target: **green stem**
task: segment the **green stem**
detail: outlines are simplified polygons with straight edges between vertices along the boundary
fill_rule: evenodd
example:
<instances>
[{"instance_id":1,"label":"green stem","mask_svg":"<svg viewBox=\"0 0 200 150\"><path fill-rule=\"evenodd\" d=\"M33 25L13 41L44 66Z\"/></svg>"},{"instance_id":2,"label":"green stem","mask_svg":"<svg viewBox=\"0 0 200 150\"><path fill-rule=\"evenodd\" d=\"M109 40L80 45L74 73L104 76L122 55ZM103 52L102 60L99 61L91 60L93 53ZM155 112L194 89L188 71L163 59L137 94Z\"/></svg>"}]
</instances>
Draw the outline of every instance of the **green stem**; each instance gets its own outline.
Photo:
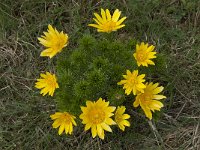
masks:
<instances>
[{"instance_id":1,"label":"green stem","mask_svg":"<svg viewBox=\"0 0 200 150\"><path fill-rule=\"evenodd\" d=\"M152 130L157 140L158 145L161 146L161 149L166 149L165 146L165 145L162 138L157 129L155 123L150 120L148 120L148 123Z\"/></svg>"}]
</instances>

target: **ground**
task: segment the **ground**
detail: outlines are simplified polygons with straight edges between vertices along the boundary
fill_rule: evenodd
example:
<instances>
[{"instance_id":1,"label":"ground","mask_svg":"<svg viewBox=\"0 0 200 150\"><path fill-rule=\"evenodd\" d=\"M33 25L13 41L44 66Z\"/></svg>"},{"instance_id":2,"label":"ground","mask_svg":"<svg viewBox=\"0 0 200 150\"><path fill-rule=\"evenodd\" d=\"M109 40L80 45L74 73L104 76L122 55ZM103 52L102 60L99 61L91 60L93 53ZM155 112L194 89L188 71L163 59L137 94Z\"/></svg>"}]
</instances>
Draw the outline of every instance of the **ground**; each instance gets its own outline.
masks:
<instances>
[{"instance_id":1,"label":"ground","mask_svg":"<svg viewBox=\"0 0 200 150\"><path fill-rule=\"evenodd\" d=\"M0 97L0 149L59 149L147 149L194 150L200 150L200 89L200 0L171 0L167 1L161 0L123 0L113 1L93 0L89 1L85 0L57 0L53 1L37 0L33 1L25 0L2 0L0 3ZM163 114L159 121L155 122L149 122L141 126L141 130L136 132L134 136L125 132L104 141L97 139L92 139L89 134L79 130L72 136L58 135L56 130L51 128L52 122L49 117L56 109L54 99L50 97L42 97L34 87L35 79L38 78L40 72L48 69L53 71L55 68L56 59L52 60L39 57L42 48L37 39L47 27L48 24L52 24L70 35L71 48L76 47L77 38L88 32L96 35L96 30L87 27L87 23L91 23L93 12L99 12L100 8L108 8L113 11L117 8L121 10L123 16L127 16L126 27L118 32L119 35L122 39L131 38L150 42L156 45L157 51L167 55L167 68L169 68L169 77L173 82L167 87L168 92L164 93L169 97L166 100ZM148 130L152 128L155 130Z\"/></svg>"}]
</instances>

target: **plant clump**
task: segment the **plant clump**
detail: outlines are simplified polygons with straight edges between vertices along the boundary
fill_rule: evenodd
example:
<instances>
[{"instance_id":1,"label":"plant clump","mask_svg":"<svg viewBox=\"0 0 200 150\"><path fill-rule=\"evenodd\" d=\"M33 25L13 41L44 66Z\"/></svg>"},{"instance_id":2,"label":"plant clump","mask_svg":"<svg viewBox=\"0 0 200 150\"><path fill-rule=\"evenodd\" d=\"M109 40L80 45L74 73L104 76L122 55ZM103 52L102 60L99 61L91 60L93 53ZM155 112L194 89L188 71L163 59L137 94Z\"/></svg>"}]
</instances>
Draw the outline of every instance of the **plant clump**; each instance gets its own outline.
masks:
<instances>
[{"instance_id":1,"label":"plant clump","mask_svg":"<svg viewBox=\"0 0 200 150\"><path fill-rule=\"evenodd\" d=\"M121 25L121 23L127 18L124 17L119 20L121 13L117 8L112 17L110 11L101 9L101 18L97 13L93 13L97 19L93 18L97 24L90 24L88 25L97 28L97 32L105 32L105 34L96 38L89 34L84 35L80 39L75 48L68 50L64 50L62 49L68 45L68 35L61 32L60 33L50 25L48 27L48 32L44 32L45 36L40 36L43 38L38 38L41 44L48 48L42 52L41 56L53 57L58 53L62 52L57 59L56 73L52 74L48 72L46 74L41 74L42 79L37 79L35 87L41 90L40 94L53 96L55 91L58 112L51 116L52 121L54 119L53 128L59 128L58 132L60 136L65 131L66 134L72 134L73 130L73 126L77 126L76 119L75 121L77 115L85 126L85 131L91 129L93 139L97 136L102 139L106 136L104 131L113 132L110 126L117 125L123 131L125 130L125 126L130 128L131 124L127 119L131 118L130 114L125 114L126 107L132 102L132 107L141 107L145 115L149 120L153 119L153 113L160 110L164 106L161 100L167 98L160 93L165 88L162 86L158 86L158 82L154 83L151 81L157 79L159 80L159 76L165 72L164 61L163 57L157 54L155 50L155 46L142 42L139 45L138 41L134 40L121 41L116 34L115 39L110 32L115 31L125 26L125 24Z\"/></svg>"},{"instance_id":2,"label":"plant clump","mask_svg":"<svg viewBox=\"0 0 200 150\"><path fill-rule=\"evenodd\" d=\"M112 105L120 105L124 101L125 95L123 91L117 84L126 68L133 68L133 69L137 67L133 60L132 54L134 50L127 46L128 45L116 40L109 41L108 39L98 39L98 41L90 35L84 35L79 42L78 47L70 52L68 51L63 52L63 55L60 56L57 61L57 73L59 80L59 85L60 87L57 93L56 98L58 105L59 110L67 110L73 113L78 114L80 110L75 109L86 102L86 100L97 99L101 97L105 99L112 99ZM117 99L113 98L114 94Z\"/></svg>"}]
</instances>

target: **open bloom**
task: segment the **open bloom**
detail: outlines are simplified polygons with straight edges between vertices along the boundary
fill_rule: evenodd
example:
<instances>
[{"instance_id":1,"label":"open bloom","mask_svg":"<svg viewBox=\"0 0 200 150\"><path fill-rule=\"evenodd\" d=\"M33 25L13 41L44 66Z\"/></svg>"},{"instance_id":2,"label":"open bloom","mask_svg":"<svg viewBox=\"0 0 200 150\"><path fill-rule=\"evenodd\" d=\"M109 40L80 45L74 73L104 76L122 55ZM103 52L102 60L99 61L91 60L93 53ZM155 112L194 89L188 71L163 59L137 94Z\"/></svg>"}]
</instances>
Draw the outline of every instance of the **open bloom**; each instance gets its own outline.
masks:
<instances>
[{"instance_id":1,"label":"open bloom","mask_svg":"<svg viewBox=\"0 0 200 150\"><path fill-rule=\"evenodd\" d=\"M136 46L136 53L133 54L133 55L137 62L137 65L140 66L140 65L148 67L148 63L150 65L155 65L155 63L150 59L156 58L155 54L157 53L154 50L155 46L152 45L148 46L148 42L146 45L143 41L140 45L138 43Z\"/></svg>"},{"instance_id":2,"label":"open bloom","mask_svg":"<svg viewBox=\"0 0 200 150\"><path fill-rule=\"evenodd\" d=\"M85 124L85 131L89 130L91 127L92 136L93 138L97 136L97 135L102 139L104 139L104 130L109 131L107 132L112 132L110 125L112 125L116 124L110 117L114 115L113 113L116 108L112 106L109 106L109 102L104 102L106 101L101 98L95 102L89 101L86 102L86 107L81 107L82 112L83 112L80 116L81 120L82 118L82 123Z\"/></svg>"},{"instance_id":3,"label":"open bloom","mask_svg":"<svg viewBox=\"0 0 200 150\"><path fill-rule=\"evenodd\" d=\"M106 11L103 9L101 9L101 17L99 14L95 13L94 14L96 18L93 18L93 20L98 24L89 24L88 26L94 27L97 28L98 33L99 32L105 32L109 33L113 31L117 31L116 30L121 28L125 26L125 25L121 23L127 18L125 17L124 17L119 20L120 14L121 16L121 10L120 12L117 8L114 12L112 17L110 13L110 12L107 8Z\"/></svg>"},{"instance_id":4,"label":"open bloom","mask_svg":"<svg viewBox=\"0 0 200 150\"><path fill-rule=\"evenodd\" d=\"M47 32L44 32L44 35L38 38L38 39L42 45L43 45L47 48L41 52L40 56L47 56L51 58L57 54L57 53L61 52L63 48L67 46L68 42L68 35L63 33L63 31L59 33L56 29L52 29L54 28L50 25L48 25L48 28Z\"/></svg>"},{"instance_id":5,"label":"open bloom","mask_svg":"<svg viewBox=\"0 0 200 150\"><path fill-rule=\"evenodd\" d=\"M151 111L155 112L153 111L158 110L159 112L161 107L162 109L163 105L160 101L157 101L165 98L167 98L163 95L158 95L158 93L162 92L164 88L165 87L160 86L159 88L158 85L160 84L156 83L154 85L151 81L150 83L146 83L146 88L144 89L144 93L141 93L137 94L136 98L133 104L134 107L138 107L140 105L144 112L147 118L152 119L152 113Z\"/></svg>"},{"instance_id":6,"label":"open bloom","mask_svg":"<svg viewBox=\"0 0 200 150\"><path fill-rule=\"evenodd\" d=\"M54 119L54 123L52 124L53 128L57 128L59 127L58 135L59 134L60 136L63 132L64 130L67 135L69 133L71 135L73 131L73 125L75 126L77 125L74 119L76 118L76 117L72 115L67 112L62 112L64 113L58 112L54 113L56 114L50 115L50 116L53 121Z\"/></svg>"},{"instance_id":7,"label":"open bloom","mask_svg":"<svg viewBox=\"0 0 200 150\"><path fill-rule=\"evenodd\" d=\"M130 117L130 115L126 114L124 114L125 110L126 110L125 106L118 106L118 107L115 113L115 121L120 129L123 131L125 130L125 126L129 126L128 127L130 126L130 122L125 119L129 119Z\"/></svg>"},{"instance_id":8,"label":"open bloom","mask_svg":"<svg viewBox=\"0 0 200 150\"><path fill-rule=\"evenodd\" d=\"M125 94L129 95L132 91L135 96L138 91L143 93L144 92L144 88L147 87L142 83L145 82L145 78L144 80L145 74L138 75L138 70L135 70L131 73L128 69L127 71L127 75L123 75L123 76L125 79L126 80L122 80L116 84L121 85L123 85L124 83L123 89L125 89Z\"/></svg>"},{"instance_id":9,"label":"open bloom","mask_svg":"<svg viewBox=\"0 0 200 150\"><path fill-rule=\"evenodd\" d=\"M40 74L41 78L36 80L38 81L35 83L35 87L39 89L42 89L40 93L40 95L41 93L44 97L48 92L50 96L53 96L54 92L56 88L59 88L55 74L52 74L48 72L45 73L47 74L42 74L42 73Z\"/></svg>"}]
</instances>

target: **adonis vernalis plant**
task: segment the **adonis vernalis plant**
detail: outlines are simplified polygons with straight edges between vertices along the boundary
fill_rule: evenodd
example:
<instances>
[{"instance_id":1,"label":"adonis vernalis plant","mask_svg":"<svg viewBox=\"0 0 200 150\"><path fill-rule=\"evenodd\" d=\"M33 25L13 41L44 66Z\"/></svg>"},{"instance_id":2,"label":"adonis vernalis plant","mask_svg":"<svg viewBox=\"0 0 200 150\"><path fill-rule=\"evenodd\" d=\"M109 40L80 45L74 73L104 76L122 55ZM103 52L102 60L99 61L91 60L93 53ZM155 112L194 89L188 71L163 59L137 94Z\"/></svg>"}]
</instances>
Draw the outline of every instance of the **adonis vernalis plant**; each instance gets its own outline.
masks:
<instances>
[{"instance_id":1,"label":"adonis vernalis plant","mask_svg":"<svg viewBox=\"0 0 200 150\"><path fill-rule=\"evenodd\" d=\"M165 87L160 86L159 88L158 85L160 84L156 83L154 85L151 81L150 83L146 83L146 88L145 88L143 93L138 93L133 104L134 107L138 107L140 105L144 112L147 118L152 119L152 113L151 111L155 112L153 111L157 110L160 111L160 110L164 105L159 100L166 98L164 95L158 95L158 93L162 92L164 88Z\"/></svg>"},{"instance_id":2,"label":"adonis vernalis plant","mask_svg":"<svg viewBox=\"0 0 200 150\"><path fill-rule=\"evenodd\" d=\"M154 50L155 46L152 45L148 46L148 42L146 45L143 41L140 45L138 43L136 46L136 51L133 55L137 62L137 63L139 67L140 65L148 67L148 63L150 65L155 65L155 63L150 59L156 58L155 54L157 53Z\"/></svg>"},{"instance_id":3,"label":"adonis vernalis plant","mask_svg":"<svg viewBox=\"0 0 200 150\"><path fill-rule=\"evenodd\" d=\"M53 128L59 128L58 133L60 135L64 132L67 134L72 134L74 126L80 126L80 123L75 123L75 118L80 119L85 127L84 128L85 131L91 130L92 136L93 138L98 137L104 140L105 136L105 131L111 132L115 135L116 130L112 129L114 125L119 127L121 131L125 131L125 127L131 127L131 124L134 124L134 118L130 115L125 113L125 111L130 112L128 105L132 102L134 107L142 106L141 108L148 119L153 119L152 113L161 109L164 105L161 100L167 97L161 94L164 88L157 83L154 84L151 80L156 79L162 82L163 81L159 78L161 73L159 70L163 70L163 60L155 50L155 46L144 42L140 44L135 40L130 40L120 41L117 36L113 38L98 36L98 39L89 34L85 35L78 40L77 47L73 48L73 50L64 50L68 43L68 35L58 31L49 24L48 29L41 38L38 38L41 44L48 48L41 53L41 56L47 56L51 58L61 51L63 51L57 60L56 69L56 76L48 72L45 74L41 74L41 79L37 79L35 86L36 88L41 89L41 94L45 95L48 93L53 97L55 89L59 88L56 92L56 103L58 112L50 116L54 123L52 124ZM111 16L110 10L101 9L101 15L94 13L95 18L92 19L98 24L89 24L89 26L97 28L97 32L104 32L113 34L109 32L116 31L126 25L121 23L123 23L126 17L120 18L121 12L117 8ZM123 75L125 71L127 75ZM121 79L122 75L124 79Z\"/></svg>"},{"instance_id":4,"label":"adonis vernalis plant","mask_svg":"<svg viewBox=\"0 0 200 150\"><path fill-rule=\"evenodd\" d=\"M98 15L100 14L94 13L94 14L96 18L93 18L93 20L98 24L89 24L88 26L94 27L97 28L98 33L99 32L105 32L109 33L113 31L115 31L125 26L125 24L122 24L123 22L126 18L127 17L124 17L119 20L120 14L121 16L121 10L120 12L117 8L114 12L112 16L111 15L109 10L107 8L106 10L102 9L101 10L101 16Z\"/></svg>"},{"instance_id":5,"label":"adonis vernalis plant","mask_svg":"<svg viewBox=\"0 0 200 150\"><path fill-rule=\"evenodd\" d=\"M44 97L48 92L50 96L53 96L54 92L56 88L59 88L55 74L52 74L48 72L45 73L47 74L42 74L42 73L40 74L41 78L36 80L38 81L35 83L35 87L39 89L41 89L40 95L41 93Z\"/></svg>"},{"instance_id":6,"label":"adonis vernalis plant","mask_svg":"<svg viewBox=\"0 0 200 150\"><path fill-rule=\"evenodd\" d=\"M59 33L57 30L58 29L52 29L54 28L50 25L48 25L48 29L47 32L44 32L44 35L38 38L38 39L42 45L43 45L47 48L46 49L42 51L40 56L47 56L51 58L57 54L57 53L61 52L63 48L67 46L68 42L68 35L63 33L63 31Z\"/></svg>"},{"instance_id":7,"label":"adonis vernalis plant","mask_svg":"<svg viewBox=\"0 0 200 150\"><path fill-rule=\"evenodd\" d=\"M130 115L126 114L124 114L126 109L125 106L118 106L116 111L115 114L115 121L120 129L123 131L125 130L125 126L130 127L130 122L126 120L130 118Z\"/></svg>"},{"instance_id":8,"label":"adonis vernalis plant","mask_svg":"<svg viewBox=\"0 0 200 150\"><path fill-rule=\"evenodd\" d=\"M73 125L75 126L77 125L74 119L76 118L76 117L72 115L67 112L62 112L64 113L58 112L56 112L56 113L50 116L53 121L54 119L54 123L52 125L53 128L57 128L59 127L58 135L59 134L60 136L63 132L64 130L66 134L72 134L73 130Z\"/></svg>"},{"instance_id":9,"label":"adonis vernalis plant","mask_svg":"<svg viewBox=\"0 0 200 150\"><path fill-rule=\"evenodd\" d=\"M80 116L81 120L82 118L82 123L85 124L85 131L89 130L91 127L92 136L93 138L97 136L97 135L102 139L104 139L104 130L110 132L112 132L112 130L109 125L113 125L117 124L110 118L114 115L113 113L116 108L117 107L111 106L109 106L109 102L107 102L101 98L99 98L96 102L88 101L86 101L86 107L81 107L82 112L83 112Z\"/></svg>"},{"instance_id":10,"label":"adonis vernalis plant","mask_svg":"<svg viewBox=\"0 0 200 150\"><path fill-rule=\"evenodd\" d=\"M134 70L131 74L131 71L127 70L127 75L123 75L123 76L125 79L126 80L122 80L116 84L121 85L125 84L124 85L123 89L125 89L125 92L128 96L132 91L135 96L137 92L142 92L142 93L144 92L144 88L147 87L142 83L145 82L145 78L144 80L145 74L138 75L138 70Z\"/></svg>"}]
</instances>

